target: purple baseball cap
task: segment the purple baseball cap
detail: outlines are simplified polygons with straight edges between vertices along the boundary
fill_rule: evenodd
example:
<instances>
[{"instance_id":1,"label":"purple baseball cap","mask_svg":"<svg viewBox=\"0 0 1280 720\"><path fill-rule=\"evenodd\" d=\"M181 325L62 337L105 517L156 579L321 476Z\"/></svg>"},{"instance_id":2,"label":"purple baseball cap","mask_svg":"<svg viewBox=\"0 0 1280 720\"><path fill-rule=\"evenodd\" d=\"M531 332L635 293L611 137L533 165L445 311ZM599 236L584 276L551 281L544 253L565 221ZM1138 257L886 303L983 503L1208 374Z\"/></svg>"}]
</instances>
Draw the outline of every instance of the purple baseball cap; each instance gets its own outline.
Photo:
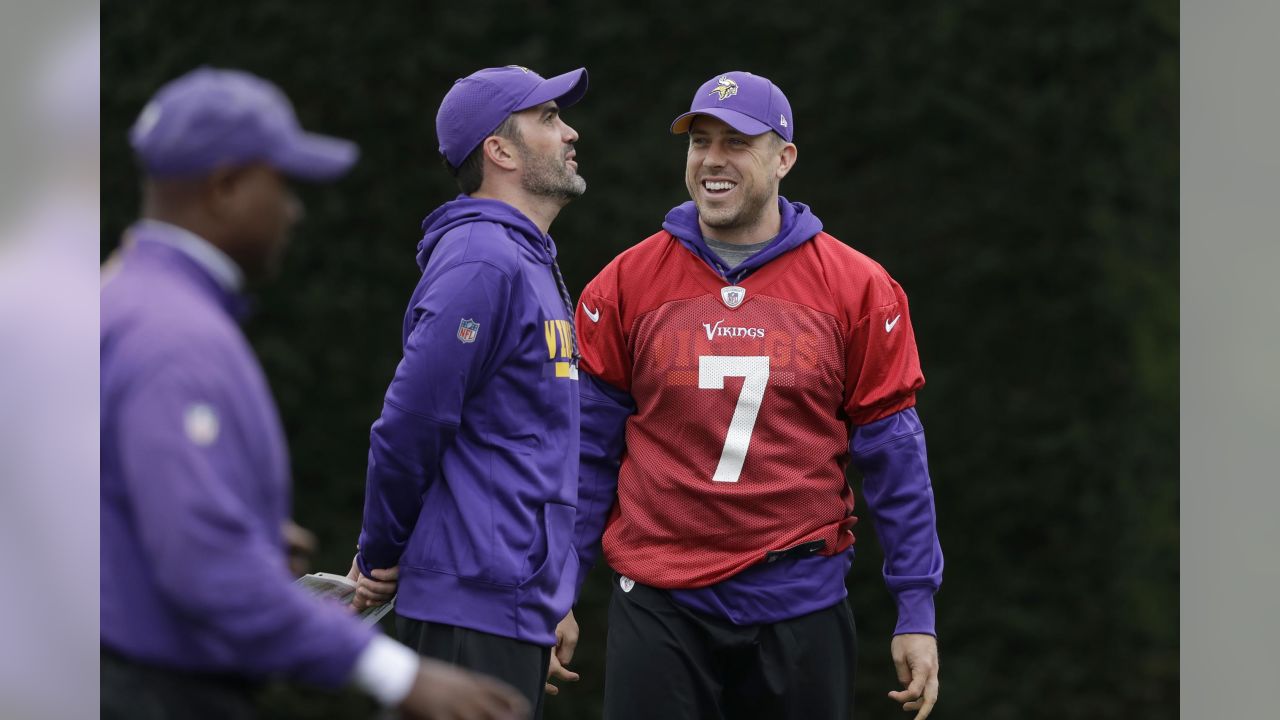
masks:
<instances>
[{"instance_id":1,"label":"purple baseball cap","mask_svg":"<svg viewBox=\"0 0 1280 720\"><path fill-rule=\"evenodd\" d=\"M198 176L220 167L264 162L289 176L310 180L330 180L344 174L357 160L359 148L352 141L305 132L300 126L290 102L277 85L244 71L200 67L165 84L149 101L129 132L130 143L147 174L157 177Z\"/></svg>"},{"instance_id":2,"label":"purple baseball cap","mask_svg":"<svg viewBox=\"0 0 1280 720\"><path fill-rule=\"evenodd\" d=\"M458 168L471 152L512 114L554 100L562 109L573 105L585 95L588 83L587 70L581 68L550 78L545 78L525 67L511 66L483 69L457 80L445 96L437 113L436 128L440 152L452 167Z\"/></svg>"},{"instance_id":3,"label":"purple baseball cap","mask_svg":"<svg viewBox=\"0 0 1280 720\"><path fill-rule=\"evenodd\" d=\"M716 117L742 133L754 136L772 130L788 142L793 140L794 122L788 100L779 88L766 78L742 71L731 71L717 75L706 82L696 92L688 112L677 117L671 125L671 134L686 134L695 116L702 115Z\"/></svg>"}]
</instances>

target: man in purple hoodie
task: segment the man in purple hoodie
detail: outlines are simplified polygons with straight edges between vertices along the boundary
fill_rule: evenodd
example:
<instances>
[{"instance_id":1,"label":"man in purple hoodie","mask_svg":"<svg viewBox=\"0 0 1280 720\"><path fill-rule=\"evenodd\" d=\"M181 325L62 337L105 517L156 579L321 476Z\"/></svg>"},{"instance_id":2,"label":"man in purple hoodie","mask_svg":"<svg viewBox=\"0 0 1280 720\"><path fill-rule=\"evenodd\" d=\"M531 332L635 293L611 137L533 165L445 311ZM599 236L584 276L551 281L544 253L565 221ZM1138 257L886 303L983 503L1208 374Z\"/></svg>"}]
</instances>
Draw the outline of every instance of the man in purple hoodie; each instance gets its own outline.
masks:
<instances>
[{"instance_id":1,"label":"man in purple hoodie","mask_svg":"<svg viewBox=\"0 0 1280 720\"><path fill-rule=\"evenodd\" d=\"M570 660L577 633L570 611L578 569L572 538L576 516L579 403L576 336L572 308L548 229L562 208L586 190L574 158L577 133L560 118L560 111L578 101L588 88L583 68L547 79L521 66L483 69L457 81L443 99L436 120L440 151L462 194L426 217L416 259L423 274L409 301L403 324L403 356L387 391L381 415L372 427L363 526L351 575L358 578L361 602L380 603L397 590L397 627L402 641L422 653L496 676L521 690L540 715L549 665L563 680L577 677L558 666Z\"/></svg>"},{"instance_id":2,"label":"man in purple hoodie","mask_svg":"<svg viewBox=\"0 0 1280 720\"><path fill-rule=\"evenodd\" d=\"M809 207L778 196L780 181L796 166L795 119L782 90L762 76L730 71L706 81L670 131L688 136L685 183L692 200L670 211L661 231L621 254L587 286L577 313L583 357L579 551L584 575L598 538L616 577L609 617L605 718L838 720L852 715L856 637L844 582L853 554L854 497L844 475L850 460L864 473L863 493L885 550L884 578L900 609L891 653L903 688L888 695L924 720L939 693L933 598L943 575L922 426L913 406L923 382L905 294L883 267L827 234Z\"/></svg>"},{"instance_id":3,"label":"man in purple hoodie","mask_svg":"<svg viewBox=\"0 0 1280 720\"><path fill-rule=\"evenodd\" d=\"M106 273L101 294L100 370L101 416L101 712L104 719L253 718L252 689L270 675L330 688L352 683L409 717L495 719L525 716L525 700L501 683L417 656L336 606L314 598L291 583L281 530L290 506L288 457L280 420L260 366L239 328L245 282L272 276L301 208L283 176L320 181L343 175L358 157L353 142L303 132L284 93L267 81L244 72L200 68L165 85L146 106L130 132L131 143L145 174L143 219L128 229L121 254Z\"/></svg>"}]
</instances>

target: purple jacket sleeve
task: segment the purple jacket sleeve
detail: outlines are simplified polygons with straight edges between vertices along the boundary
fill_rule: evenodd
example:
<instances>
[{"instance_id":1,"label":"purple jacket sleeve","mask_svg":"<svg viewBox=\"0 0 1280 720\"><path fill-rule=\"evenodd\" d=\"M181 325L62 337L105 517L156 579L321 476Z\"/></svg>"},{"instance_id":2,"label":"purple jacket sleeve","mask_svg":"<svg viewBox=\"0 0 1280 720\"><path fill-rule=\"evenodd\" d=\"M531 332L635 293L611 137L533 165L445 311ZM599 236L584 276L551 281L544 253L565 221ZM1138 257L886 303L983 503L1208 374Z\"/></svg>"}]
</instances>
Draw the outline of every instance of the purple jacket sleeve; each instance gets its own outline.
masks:
<instances>
[{"instance_id":1,"label":"purple jacket sleeve","mask_svg":"<svg viewBox=\"0 0 1280 720\"><path fill-rule=\"evenodd\" d=\"M575 526L575 545L580 560L574 601L588 573L598 557L602 532L616 498L617 479L625 443L624 431L627 419L635 410L634 402L629 395L584 372L581 376L580 390L581 418L578 511Z\"/></svg>"},{"instance_id":2,"label":"purple jacket sleeve","mask_svg":"<svg viewBox=\"0 0 1280 720\"><path fill-rule=\"evenodd\" d=\"M851 435L850 450L854 464L863 473L863 490L885 557L883 573L887 587L896 598L899 613L895 634L915 633L936 634L933 596L942 583L943 557L937 534L933 494L928 469L923 427L914 408L909 408L876 421L855 427Z\"/></svg>"},{"instance_id":3,"label":"purple jacket sleeve","mask_svg":"<svg viewBox=\"0 0 1280 720\"><path fill-rule=\"evenodd\" d=\"M397 566L419 515L426 491L439 474L441 458L456 437L466 396L486 378L502 349L502 339L512 283L504 271L484 261L467 261L429 274L420 285L410 310L413 321L405 337L404 354L386 394L381 415L371 429L363 523L359 544L358 564L366 576L373 569Z\"/></svg>"},{"instance_id":4,"label":"purple jacket sleeve","mask_svg":"<svg viewBox=\"0 0 1280 720\"><path fill-rule=\"evenodd\" d=\"M225 660L249 675L283 674L310 683L334 687L347 681L358 654L372 638L372 632L336 606L325 605L293 585L287 571L279 527L287 502L284 487L275 488L243 441L254 422L237 417L237 394L246 391L221 375L207 358L166 363L129 393L120 406L120 426L132 429L120 438L121 464L143 553L159 591L183 614L218 638ZM191 425L181 420L194 410L201 413L200 435L193 437Z\"/></svg>"}]
</instances>

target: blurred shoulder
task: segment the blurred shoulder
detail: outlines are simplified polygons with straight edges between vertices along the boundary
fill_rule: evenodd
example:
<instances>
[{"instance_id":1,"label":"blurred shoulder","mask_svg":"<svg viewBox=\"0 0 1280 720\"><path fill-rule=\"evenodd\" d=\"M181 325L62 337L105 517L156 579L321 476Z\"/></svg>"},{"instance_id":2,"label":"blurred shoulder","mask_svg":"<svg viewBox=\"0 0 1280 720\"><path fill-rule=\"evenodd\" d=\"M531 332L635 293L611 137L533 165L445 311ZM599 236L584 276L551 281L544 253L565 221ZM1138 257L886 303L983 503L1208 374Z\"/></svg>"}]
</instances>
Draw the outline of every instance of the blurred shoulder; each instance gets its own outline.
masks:
<instances>
[{"instance_id":1,"label":"blurred shoulder","mask_svg":"<svg viewBox=\"0 0 1280 720\"><path fill-rule=\"evenodd\" d=\"M175 278L159 273L149 273L142 278L125 268L103 284L101 298L101 316L100 347L105 369L111 360L124 360L128 366L142 372L170 362L188 362L202 366L215 375L252 354L249 346L234 318L212 297Z\"/></svg>"}]
</instances>

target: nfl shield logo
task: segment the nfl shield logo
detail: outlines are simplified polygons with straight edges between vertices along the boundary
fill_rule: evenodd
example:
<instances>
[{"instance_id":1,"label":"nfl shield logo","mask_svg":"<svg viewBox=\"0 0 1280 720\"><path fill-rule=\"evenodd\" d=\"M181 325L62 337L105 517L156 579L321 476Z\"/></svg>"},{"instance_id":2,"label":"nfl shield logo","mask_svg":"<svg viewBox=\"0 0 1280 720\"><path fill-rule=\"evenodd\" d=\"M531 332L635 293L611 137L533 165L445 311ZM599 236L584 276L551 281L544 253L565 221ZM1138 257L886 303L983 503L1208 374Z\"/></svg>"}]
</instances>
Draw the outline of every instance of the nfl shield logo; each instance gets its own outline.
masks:
<instances>
[{"instance_id":1,"label":"nfl shield logo","mask_svg":"<svg viewBox=\"0 0 1280 720\"><path fill-rule=\"evenodd\" d=\"M728 308L733 309L741 305L745 298L746 292L745 288L738 286L730 286L722 288L721 292L723 301Z\"/></svg>"},{"instance_id":2,"label":"nfl shield logo","mask_svg":"<svg viewBox=\"0 0 1280 720\"><path fill-rule=\"evenodd\" d=\"M479 323L469 319L461 320L457 334L458 339L463 343L473 343L478 335Z\"/></svg>"}]
</instances>

